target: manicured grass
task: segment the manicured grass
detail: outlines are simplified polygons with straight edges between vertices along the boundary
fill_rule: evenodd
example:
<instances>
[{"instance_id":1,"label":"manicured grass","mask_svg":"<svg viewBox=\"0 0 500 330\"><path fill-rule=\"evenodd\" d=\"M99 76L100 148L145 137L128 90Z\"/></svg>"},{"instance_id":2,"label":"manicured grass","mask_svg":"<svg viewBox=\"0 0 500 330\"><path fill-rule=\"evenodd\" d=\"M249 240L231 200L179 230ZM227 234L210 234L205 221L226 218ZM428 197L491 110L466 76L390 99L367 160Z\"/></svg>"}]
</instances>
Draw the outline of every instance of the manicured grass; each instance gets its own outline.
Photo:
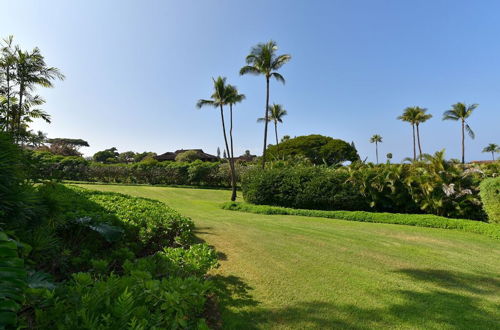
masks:
<instances>
[{"instance_id":1,"label":"manicured grass","mask_svg":"<svg viewBox=\"0 0 500 330\"><path fill-rule=\"evenodd\" d=\"M460 230L485 235L500 240L500 225L471 220L461 219L454 219L428 214L408 214L360 211L332 211L320 210L298 209L264 205L258 205L242 202L226 202L221 205L222 209L236 211L249 212L258 214L279 215L296 215L312 217L321 217L333 219L364 222L396 224L424 227L450 229Z\"/></svg>"},{"instance_id":2,"label":"manicured grass","mask_svg":"<svg viewBox=\"0 0 500 330\"><path fill-rule=\"evenodd\" d=\"M221 257L221 267L213 274L227 285L220 304L233 306L222 309L225 329L310 329L349 328L360 329L383 328L456 329L498 329L500 296L500 242L486 236L460 231L399 225L343 221L303 216L253 214L220 209L220 204L228 200L230 195L228 191L137 186L81 185L87 188L118 192L161 200L195 221L198 236L216 247Z\"/></svg>"}]
</instances>

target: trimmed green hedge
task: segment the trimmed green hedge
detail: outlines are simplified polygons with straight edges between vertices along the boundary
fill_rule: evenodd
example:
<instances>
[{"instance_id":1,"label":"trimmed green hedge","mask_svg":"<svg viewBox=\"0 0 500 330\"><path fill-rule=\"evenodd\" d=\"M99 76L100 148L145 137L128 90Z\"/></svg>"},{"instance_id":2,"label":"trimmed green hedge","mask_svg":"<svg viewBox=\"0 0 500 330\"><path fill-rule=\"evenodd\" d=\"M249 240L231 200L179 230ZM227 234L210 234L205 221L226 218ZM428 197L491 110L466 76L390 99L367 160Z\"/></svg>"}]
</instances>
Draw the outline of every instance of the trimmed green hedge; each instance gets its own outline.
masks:
<instances>
[{"instance_id":1,"label":"trimmed green hedge","mask_svg":"<svg viewBox=\"0 0 500 330\"><path fill-rule=\"evenodd\" d=\"M483 203L483 207L488 216L488 221L495 223L500 223L500 177L487 179L482 182L480 186L480 196Z\"/></svg>"},{"instance_id":2,"label":"trimmed green hedge","mask_svg":"<svg viewBox=\"0 0 500 330\"><path fill-rule=\"evenodd\" d=\"M378 223L397 224L424 227L448 229L453 229L480 234L496 239L500 239L500 226L495 224L490 224L483 222L461 219L452 219L434 215L422 214L381 213L361 211L332 211L316 210L296 209L281 207L262 205L255 205L247 203L228 202L221 205L224 210L240 211L260 214L277 215L290 215L331 218L341 220Z\"/></svg>"}]
</instances>

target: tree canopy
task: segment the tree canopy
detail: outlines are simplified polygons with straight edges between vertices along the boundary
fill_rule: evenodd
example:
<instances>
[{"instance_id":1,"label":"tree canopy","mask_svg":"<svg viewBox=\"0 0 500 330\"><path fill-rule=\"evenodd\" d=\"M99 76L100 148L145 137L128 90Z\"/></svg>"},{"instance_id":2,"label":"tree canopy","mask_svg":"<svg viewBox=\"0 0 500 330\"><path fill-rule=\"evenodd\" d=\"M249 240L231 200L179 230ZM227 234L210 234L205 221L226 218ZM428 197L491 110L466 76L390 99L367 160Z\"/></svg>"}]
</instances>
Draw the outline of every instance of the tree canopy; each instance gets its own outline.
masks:
<instances>
[{"instance_id":1,"label":"tree canopy","mask_svg":"<svg viewBox=\"0 0 500 330\"><path fill-rule=\"evenodd\" d=\"M348 161L354 162L360 159L356 149L350 144L342 140L320 135L309 135L305 136L300 136L280 142L279 149L276 145L269 146L268 151L271 158L285 158L299 156L307 158L314 164L319 165L323 164L332 165Z\"/></svg>"}]
</instances>

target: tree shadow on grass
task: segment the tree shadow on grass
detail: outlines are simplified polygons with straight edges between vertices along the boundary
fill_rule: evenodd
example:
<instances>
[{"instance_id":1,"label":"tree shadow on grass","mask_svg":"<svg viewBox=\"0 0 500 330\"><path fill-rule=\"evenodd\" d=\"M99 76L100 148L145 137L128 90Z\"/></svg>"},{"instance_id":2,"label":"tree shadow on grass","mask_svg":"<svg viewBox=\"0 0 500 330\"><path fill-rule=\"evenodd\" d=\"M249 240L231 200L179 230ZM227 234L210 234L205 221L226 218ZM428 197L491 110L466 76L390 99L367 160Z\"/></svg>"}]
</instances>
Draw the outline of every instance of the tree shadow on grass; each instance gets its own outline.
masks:
<instances>
[{"instance_id":1,"label":"tree shadow on grass","mask_svg":"<svg viewBox=\"0 0 500 330\"><path fill-rule=\"evenodd\" d=\"M293 328L322 329L340 328L345 329L402 328L433 329L439 328L462 329L499 329L500 313L496 312L494 303L476 295L479 294L494 294L499 291L499 281L493 278L443 270L421 269L404 269L397 272L422 283L422 290L393 290L394 298L393 302L374 308L365 308L355 304L345 305L322 301L309 301L293 303L285 307L267 309L259 308L259 303L250 296L251 288L238 277L218 277L219 285L223 286L220 293L221 304L227 308L223 314L225 322L223 327L229 329L252 329L282 326ZM426 284L435 284L437 288L430 287ZM237 308L228 310L227 306L234 306Z\"/></svg>"}]
</instances>

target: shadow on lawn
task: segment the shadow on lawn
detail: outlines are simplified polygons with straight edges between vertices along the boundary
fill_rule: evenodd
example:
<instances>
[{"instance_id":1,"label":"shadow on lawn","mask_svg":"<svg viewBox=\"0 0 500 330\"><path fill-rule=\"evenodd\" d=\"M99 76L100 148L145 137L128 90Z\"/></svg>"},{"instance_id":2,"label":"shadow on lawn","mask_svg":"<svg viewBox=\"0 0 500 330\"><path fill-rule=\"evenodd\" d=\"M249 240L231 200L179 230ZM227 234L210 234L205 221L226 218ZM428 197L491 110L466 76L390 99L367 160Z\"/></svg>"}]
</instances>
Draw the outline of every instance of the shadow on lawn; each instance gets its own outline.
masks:
<instances>
[{"instance_id":1,"label":"shadow on lawn","mask_svg":"<svg viewBox=\"0 0 500 330\"><path fill-rule=\"evenodd\" d=\"M476 296L476 294L494 294L500 291L500 281L492 278L457 272L427 269L404 269L397 272L422 283L422 290L397 290L393 292L394 302L375 308L364 308L354 305L339 305L328 302L314 301L295 303L283 308L269 309L261 309L248 292L252 289L236 277L217 277L218 283L224 286L219 294L225 322L223 328L253 329L284 325L288 327L325 329L332 328L365 329L393 327L414 328L486 329L498 329L500 314L493 312L495 308L494 303ZM224 306L236 306L238 311L229 310ZM490 311L483 309L484 305L489 305Z\"/></svg>"}]
</instances>

